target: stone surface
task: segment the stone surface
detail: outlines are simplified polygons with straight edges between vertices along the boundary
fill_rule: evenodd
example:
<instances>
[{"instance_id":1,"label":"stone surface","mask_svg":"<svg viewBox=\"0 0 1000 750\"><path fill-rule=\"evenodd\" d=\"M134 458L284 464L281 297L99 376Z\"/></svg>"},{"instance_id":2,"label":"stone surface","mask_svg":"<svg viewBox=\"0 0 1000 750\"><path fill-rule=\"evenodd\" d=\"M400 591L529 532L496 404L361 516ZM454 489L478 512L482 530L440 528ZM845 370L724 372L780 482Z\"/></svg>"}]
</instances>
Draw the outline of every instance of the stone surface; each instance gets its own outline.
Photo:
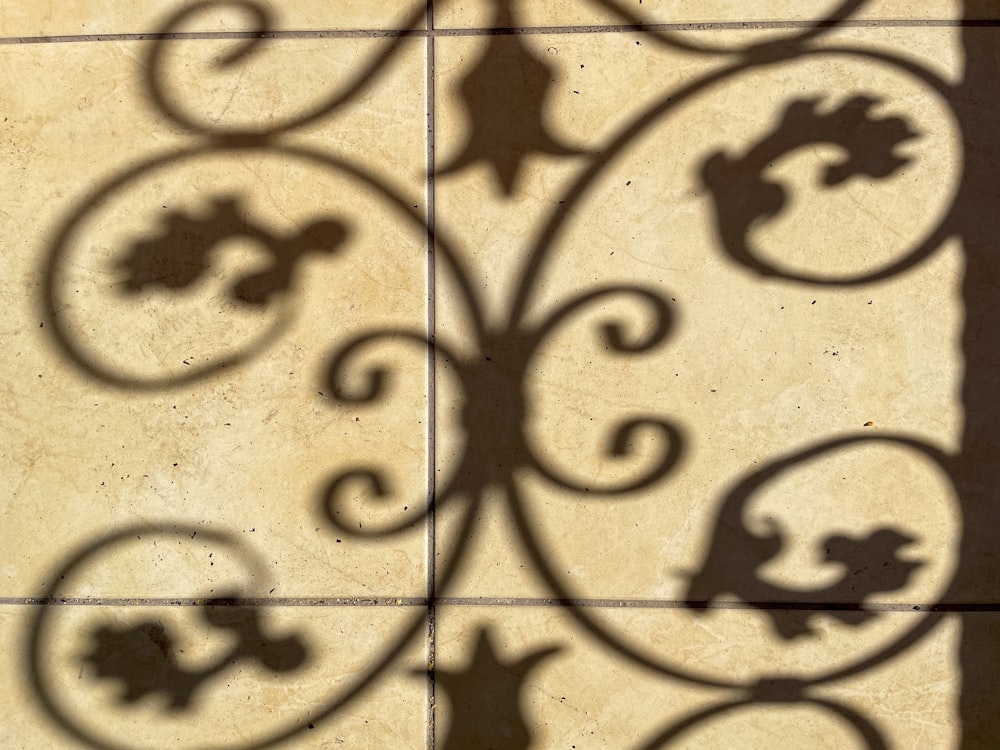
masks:
<instances>
[{"instance_id":1,"label":"stone surface","mask_svg":"<svg viewBox=\"0 0 1000 750\"><path fill-rule=\"evenodd\" d=\"M0 11L0 302L0 435L0 635L8 651L0 675L2 748L412 748L992 748L998 746L996 476L997 307L994 68L1000 41L996 4L984 2L510 2L89 2L9 2Z\"/></svg>"}]
</instances>

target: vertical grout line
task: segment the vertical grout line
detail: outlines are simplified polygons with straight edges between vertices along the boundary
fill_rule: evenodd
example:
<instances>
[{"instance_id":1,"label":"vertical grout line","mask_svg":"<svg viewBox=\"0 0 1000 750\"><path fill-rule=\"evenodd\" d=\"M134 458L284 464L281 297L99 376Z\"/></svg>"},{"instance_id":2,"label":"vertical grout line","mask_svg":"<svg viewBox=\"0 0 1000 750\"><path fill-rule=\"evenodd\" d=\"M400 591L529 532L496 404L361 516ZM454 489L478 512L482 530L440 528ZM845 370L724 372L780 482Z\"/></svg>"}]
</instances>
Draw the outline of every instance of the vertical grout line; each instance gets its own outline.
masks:
<instances>
[{"instance_id":1,"label":"vertical grout line","mask_svg":"<svg viewBox=\"0 0 1000 750\"><path fill-rule=\"evenodd\" d=\"M436 717L436 692L435 677L436 655L436 442L436 355L435 351L436 325L436 260L435 145L435 48L433 0L427 0L426 13L427 40L426 46L426 194L427 244L427 330L428 340L427 379L427 431L427 500L428 504L427 519L427 663L428 667L427 690L426 738L426 750L434 750L436 743L435 723Z\"/></svg>"}]
</instances>

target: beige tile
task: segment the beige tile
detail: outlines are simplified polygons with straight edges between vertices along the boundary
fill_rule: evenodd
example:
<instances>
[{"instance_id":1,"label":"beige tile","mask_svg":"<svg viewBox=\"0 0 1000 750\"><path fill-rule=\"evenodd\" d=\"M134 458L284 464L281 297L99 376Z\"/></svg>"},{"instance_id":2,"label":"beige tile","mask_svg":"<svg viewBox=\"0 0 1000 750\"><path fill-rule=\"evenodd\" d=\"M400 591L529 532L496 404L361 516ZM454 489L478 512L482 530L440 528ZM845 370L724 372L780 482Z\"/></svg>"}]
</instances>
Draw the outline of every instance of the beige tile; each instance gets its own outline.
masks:
<instances>
[{"instance_id":1,"label":"beige tile","mask_svg":"<svg viewBox=\"0 0 1000 750\"><path fill-rule=\"evenodd\" d=\"M0 10L0 38L72 35L158 33L182 31L331 30L372 29L404 29L425 27L425 2L421 0L402 0L391 3L380 3L373 0L351 0L335 3L312 0L233 2L204 2L200 0L157 0L153 2L138 0L90 0L69 4L46 0L33 3L7 3ZM175 25L176 20L183 20L183 25ZM261 16L268 20L261 25Z\"/></svg>"},{"instance_id":2,"label":"beige tile","mask_svg":"<svg viewBox=\"0 0 1000 750\"><path fill-rule=\"evenodd\" d=\"M231 39L169 40L155 44L127 41L6 46L1 62L11 83L3 91L5 132L19 152L48 145L34 140L63 128L60 152L82 150L90 170L120 170L126 156L149 158L158 148L172 145L176 136L207 136L322 132L331 145L348 148L372 170L422 184L423 170L408 164L424 147L425 42L417 39L305 39L266 40L260 53L234 62L243 42ZM66 118L71 111L74 122L51 123L50 118L57 112ZM115 144L117 160L109 164L103 159ZM97 136L104 134L107 144L102 146ZM220 58L230 59L231 64L219 65Z\"/></svg>"},{"instance_id":3,"label":"beige tile","mask_svg":"<svg viewBox=\"0 0 1000 750\"><path fill-rule=\"evenodd\" d=\"M850 719L873 726L887 747L956 747L959 727L951 695L959 680L953 657L958 638L958 622L950 618L903 653L843 679L804 687L804 693L795 696L793 682L780 683L780 678L795 677L808 682L815 673L807 653L777 664L745 646L730 641L686 612L675 610L601 610L600 619L621 632L625 648L656 638L653 658L624 659L622 652L583 629L566 609L522 607L445 607L438 610L436 676L438 748L489 746L490 741L511 746L536 747L619 748L870 748ZM732 687L698 684L690 680L731 648L741 672L719 679ZM759 701L751 699L753 682L741 669L755 661L761 678ZM837 652L832 644L815 641L811 652L827 660ZM914 619L908 612L883 615L904 630ZM726 616L739 619L746 613L726 612Z\"/></svg>"},{"instance_id":4,"label":"beige tile","mask_svg":"<svg viewBox=\"0 0 1000 750\"><path fill-rule=\"evenodd\" d=\"M965 260L988 222L908 266L908 257L941 223L980 144L965 155L954 105L968 44L997 30L958 28L958 18L998 19L996 3L587 0L538 3L454 0L433 3L436 40L424 38L426 2L38 3L0 7L0 204L1 344L0 477L0 640L9 646L0 685L0 748L421 748L432 733L439 748L948 748L996 745L995 680L1000 624L995 612L933 613L935 602L989 611L996 565L983 510L955 491L947 463L981 419L961 408L985 392L993 278ZM846 26L826 29L794 60L727 54L810 33L809 24L856 4ZM958 463L971 498L993 469ZM438 496L433 525L424 520L430 467ZM427 257L427 213L435 206L436 255ZM435 111L428 117L428 50L433 50ZM278 39L242 39L258 30L257 8ZM426 193L428 151L437 159L433 198ZM535 29L518 35L478 33L489 25ZM433 630L426 621L428 588L438 595ZM434 367L427 360L427 320L434 320ZM20 45L17 36L82 37ZM117 37L168 32L170 41Z\"/></svg>"},{"instance_id":5,"label":"beige tile","mask_svg":"<svg viewBox=\"0 0 1000 750\"><path fill-rule=\"evenodd\" d=\"M0 628L11 655L2 672L0 692L4 697L0 735L6 748L164 748L247 748L271 746L299 748L422 746L426 720L426 686L410 667L423 661L424 640L410 631L422 631L423 610L403 607L310 607L242 609L235 607L183 607L7 606L0 609Z\"/></svg>"},{"instance_id":6,"label":"beige tile","mask_svg":"<svg viewBox=\"0 0 1000 750\"><path fill-rule=\"evenodd\" d=\"M445 575L461 552L465 557L446 590L457 596L565 595L604 598L679 599L735 595L744 599L937 601L955 571L961 518L939 451L955 451L960 435L961 247L949 241L924 262L876 283L836 285L826 281L868 276L900 263L934 231L950 207L959 179L960 147L954 119L934 89L881 62L830 54L739 73L678 95L679 87L719 70L714 63L640 44L638 36L551 36L438 41L438 69L445 72L437 116L439 165L454 159L478 125L467 116L460 70L490 56L522 62L524 102L540 100L542 130L561 143L591 145L592 169L584 156L527 155L506 193L484 159L437 178L437 229L453 237L470 291L462 292L444 255L438 257L438 342L454 352L439 358L439 487L447 494L451 475L459 476L455 501L442 517L438 569ZM744 159L765 158L764 179L781 185L788 202L772 220L752 213L746 237L769 266L822 284L759 276L721 250L712 191L725 189L737 172L719 173L710 189L704 169L737 165ZM803 129L868 119L875 159L906 158L881 178L861 175L824 187L848 148L796 141ZM841 31L859 44L922 54L955 43L953 30ZM514 466L519 496L492 495L467 528L459 518L478 485L503 481ZM896 575L848 572L850 564L869 557L891 565ZM739 500L737 489L782 460L790 465ZM716 584L690 591L693 573L711 568ZM496 86L509 95L519 77L508 65ZM504 134L478 130L502 154ZM522 407L525 436L502 426L516 421ZM462 430L472 436L474 450L463 454ZM476 332L472 310L481 310L484 330ZM488 428L468 430L469 414Z\"/></svg>"},{"instance_id":7,"label":"beige tile","mask_svg":"<svg viewBox=\"0 0 1000 750\"><path fill-rule=\"evenodd\" d=\"M453 0L435 6L435 28L535 27L643 24L738 24L743 25L768 24L758 29L762 38L788 36L798 33L803 23L828 20L842 15L841 10L849 10L848 20L877 21L952 20L961 15L960 4L947 0L901 1L897 0L825 0L809 3L789 2L785 0L767 0L755 3L744 3L737 0L646 0L642 3L623 0L557 0L545 3L513 3L514 18L497 19L497 0ZM976 3L971 15L975 18L997 20L999 10L989 2ZM787 23L791 28L783 31L767 27ZM719 34L715 31L710 35L696 37L706 41ZM671 36L683 43L686 35Z\"/></svg>"},{"instance_id":8,"label":"beige tile","mask_svg":"<svg viewBox=\"0 0 1000 750\"><path fill-rule=\"evenodd\" d=\"M425 593L426 401L425 348L396 334L351 348L331 384L333 358L351 342L376 330L409 330L422 341L426 327L425 135L422 43L407 39L391 68L351 106L296 131L295 140L223 148L166 120L150 101L142 77L143 45L137 43L34 45L5 48L2 178L8 189L0 220L5 246L2 339L5 401L2 517L9 541L1 554L5 595L34 595L72 550L136 523L216 532L260 559L273 575L274 596L421 596ZM283 42L270 86L289 80L288 60L304 86L329 64L349 66L379 43L351 38L321 51L314 40ZM335 508L326 499L334 478L362 467L377 467L394 498L379 503L362 480L340 482ZM101 596L143 596L151 581L114 580L113 560ZM365 400L367 378L375 366L389 369L386 387ZM219 90L203 84L186 103L199 107L198 95L217 102ZM188 43L183 52L197 59L214 47ZM402 532L379 536L379 528L400 525ZM190 257L174 262L178 248L191 248ZM233 101L243 118L255 113Z\"/></svg>"}]
</instances>

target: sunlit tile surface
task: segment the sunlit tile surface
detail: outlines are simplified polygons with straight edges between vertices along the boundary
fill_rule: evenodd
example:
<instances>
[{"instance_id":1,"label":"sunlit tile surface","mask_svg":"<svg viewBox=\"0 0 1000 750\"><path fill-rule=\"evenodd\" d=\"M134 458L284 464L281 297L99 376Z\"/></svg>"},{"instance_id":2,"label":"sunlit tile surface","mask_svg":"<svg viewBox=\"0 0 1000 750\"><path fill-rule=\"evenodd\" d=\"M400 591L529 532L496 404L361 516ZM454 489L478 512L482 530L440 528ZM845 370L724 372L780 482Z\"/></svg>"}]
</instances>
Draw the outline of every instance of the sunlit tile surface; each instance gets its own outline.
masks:
<instances>
[{"instance_id":1,"label":"sunlit tile surface","mask_svg":"<svg viewBox=\"0 0 1000 750\"><path fill-rule=\"evenodd\" d=\"M6 3L0 11L0 30L3 36L29 37L76 36L118 34L158 34L196 31L232 33L260 31L277 28L286 30L333 31L370 30L396 31L412 28L426 28L426 5L418 0L397 0L391 3L374 0L342 0L333 4L322 0L266 0L252 3L226 0L83 0L69 4L54 0Z\"/></svg>"},{"instance_id":2,"label":"sunlit tile surface","mask_svg":"<svg viewBox=\"0 0 1000 750\"><path fill-rule=\"evenodd\" d=\"M111 750L309 748L520 750L539 748L986 748L1000 747L998 478L1000 363L996 97L1000 20L995 2L625 2L621 0L379 2L14 2L0 8L0 215L2 290L0 635L7 646L0 687L0 747Z\"/></svg>"}]
</instances>

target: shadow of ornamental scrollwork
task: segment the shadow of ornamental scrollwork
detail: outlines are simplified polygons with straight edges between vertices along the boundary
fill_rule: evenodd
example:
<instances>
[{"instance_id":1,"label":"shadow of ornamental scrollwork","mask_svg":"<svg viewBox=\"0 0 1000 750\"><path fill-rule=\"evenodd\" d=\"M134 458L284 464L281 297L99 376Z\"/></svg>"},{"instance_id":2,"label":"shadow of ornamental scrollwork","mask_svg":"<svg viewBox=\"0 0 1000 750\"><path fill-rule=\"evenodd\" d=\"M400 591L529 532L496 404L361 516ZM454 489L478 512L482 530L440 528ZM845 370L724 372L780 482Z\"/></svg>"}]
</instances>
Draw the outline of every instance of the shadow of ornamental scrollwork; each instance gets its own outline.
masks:
<instances>
[{"instance_id":1,"label":"shadow of ornamental scrollwork","mask_svg":"<svg viewBox=\"0 0 1000 750\"><path fill-rule=\"evenodd\" d=\"M405 377L426 363L437 423L449 422L460 437L452 455L429 457L432 491L416 490L389 448L378 461L356 460L339 449L317 497L288 499L344 538L394 538L419 533L446 511L460 519L446 532L450 556L435 570L430 601L414 602L368 654L335 653L346 664L330 690L311 697L309 712L240 742L187 736L191 747L275 748L336 714L400 665L414 675L405 651L425 633L427 608L448 591L470 550L487 496L502 498L539 581L606 651L663 679L727 693L716 703L667 722L643 748L671 748L717 722L758 710L811 708L840 722L854 741L874 750L890 747L874 707L864 712L822 690L887 663L926 638L952 612L996 596L979 575L992 558L994 411L1000 348L984 318L995 312L994 193L990 169L1000 148L979 106L991 85L997 43L975 23L977 2L965 2L965 78L952 84L912 58L833 37L867 2L847 0L795 33L732 49L652 26L616 0L598 3L668 49L716 57L718 65L659 96L598 148L581 147L550 130L543 115L553 72L516 34L495 37L458 89L471 114L472 135L435 177L445 181L480 161L490 165L503 196L513 194L527 162L539 155L580 159L581 168L534 236L498 319L492 318L460 240L370 168L284 137L347 107L393 63L404 40L419 33L423 9L317 105L267 124L219 124L190 110L169 81L171 37L205 8L232 8L252 16L265 36L270 18L262 5L242 1L201 3L174 16L150 51L145 72L150 100L193 140L188 147L154 155L110 178L70 210L43 269L46 322L63 354L87 376L131 392L168 390L223 378L278 343L298 319L297 297L316 268L345 275L358 252L399 253L373 226L395 225L432 245L437 289L448 289L456 329L395 325L359 329L335 319L328 328L327 358L315 384L330 411L392 403ZM671 611L695 623L708 619L734 643L752 642L740 669L723 659L692 667L664 642L653 610L648 633L631 631L586 601L595 600L532 517L531 495L542 487L625 512L638 496L669 506L693 502L676 494L673 480L700 445L699 428L665 398L622 413L613 425L575 425L581 443L599 444L596 461L558 455L536 430L545 380L537 375L558 337L583 327L608 368L668 352L696 308L675 284L603 279L546 297L542 287L564 264L605 251L574 228L590 202L607 197L603 181L634 152L645 150L666 178L687 180L712 219L707 245L658 224L648 237L659 260L697 253L754 283L840 290L874 285L910 272L958 236L966 254L963 408L968 419L957 451L910 433L809 434L798 444L757 450L758 462L704 487L696 501L717 497L701 531L705 554L693 567L673 570L684 591ZM52 655L85 670L99 697L131 705L152 698L164 714L184 714L238 665L296 679L329 636L273 623L267 598L262 566L226 533L163 524L128 527L85 545L56 573L33 624L29 651L34 689L53 720L75 739L102 750L154 746L163 736L116 739L78 715L89 704L64 695ZM904 103L919 100L962 145L955 170L938 174L937 192L916 195L923 219L875 250L836 232L783 258L774 239L795 216L797 183L783 182L781 165L820 148L835 153L808 187L824 195L862 181L875 186L921 168L932 133ZM186 551L209 539L232 552L234 572L210 591L194 579L182 615L227 645L195 663L183 656L169 617L138 612L116 619L62 620L58 601L73 600L99 567L117 565L143 536ZM488 740L501 720L509 731L504 750L530 748L533 730L522 709L524 686L540 663L573 656L562 643L514 659L502 659L483 625L465 670L431 666L419 671L458 706L442 744L455 750ZM732 132L697 134L681 166L665 164L656 144L687 111L777 68L811 81L828 62L879 71L845 90L788 94L737 143ZM967 747L999 734L991 674L1000 653L986 628L964 615L961 712ZM777 564L796 545L807 547L827 576L812 586L793 583ZM865 514L869 497L848 475L899 508L850 533L830 525L831 515ZM303 191L275 209L254 198L252 187L294 169ZM266 49L265 40L251 37L217 62L219 70L236 69ZM892 493L893 481L908 471L928 490L911 504ZM821 630L830 641L829 658L802 668L802 653ZM959 549L955 564L926 556L934 532ZM896 597L915 591L928 595L900 626ZM495 24L516 29L516 3L495 2ZM341 209L336 197L347 192L364 197L366 213ZM789 515L822 509L797 527L773 508L779 495ZM481 689L500 708L479 715L469 701ZM65 649L73 628L87 632L86 648ZM227 341L186 355L190 340ZM417 368L403 369L393 358L406 349ZM229 167L252 162L252 179ZM612 480L594 466L616 465ZM162 184L177 183L166 204Z\"/></svg>"}]
</instances>

